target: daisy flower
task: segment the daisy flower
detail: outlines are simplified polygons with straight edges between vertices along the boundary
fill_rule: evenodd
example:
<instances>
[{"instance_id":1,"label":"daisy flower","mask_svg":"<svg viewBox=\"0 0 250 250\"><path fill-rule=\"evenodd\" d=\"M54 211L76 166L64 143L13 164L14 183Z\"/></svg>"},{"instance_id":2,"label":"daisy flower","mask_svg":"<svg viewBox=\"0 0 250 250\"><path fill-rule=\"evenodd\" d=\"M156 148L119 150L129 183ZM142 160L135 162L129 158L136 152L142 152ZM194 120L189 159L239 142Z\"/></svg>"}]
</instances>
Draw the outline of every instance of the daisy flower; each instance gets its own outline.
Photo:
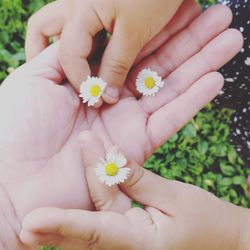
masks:
<instances>
[{"instance_id":1,"label":"daisy flower","mask_svg":"<svg viewBox=\"0 0 250 250\"><path fill-rule=\"evenodd\" d=\"M136 81L136 87L138 92L146 96L154 96L159 90L161 88L164 86L164 83L161 77L156 72L149 69L143 69L138 75Z\"/></svg>"},{"instance_id":2,"label":"daisy flower","mask_svg":"<svg viewBox=\"0 0 250 250\"><path fill-rule=\"evenodd\" d=\"M102 95L103 91L105 88L107 84L100 78L96 77L92 77L88 76L86 81L85 81L81 84L80 91L80 96L83 100L83 103L88 103L88 106L94 106L99 100L99 99Z\"/></svg>"},{"instance_id":3,"label":"daisy flower","mask_svg":"<svg viewBox=\"0 0 250 250\"><path fill-rule=\"evenodd\" d=\"M105 160L101 160L103 161L96 167L95 171L100 181L110 187L124 182L128 177L130 173L130 168L124 167L127 163L127 161L124 155L120 153L117 153L112 152L108 153L107 152L106 158Z\"/></svg>"}]
</instances>

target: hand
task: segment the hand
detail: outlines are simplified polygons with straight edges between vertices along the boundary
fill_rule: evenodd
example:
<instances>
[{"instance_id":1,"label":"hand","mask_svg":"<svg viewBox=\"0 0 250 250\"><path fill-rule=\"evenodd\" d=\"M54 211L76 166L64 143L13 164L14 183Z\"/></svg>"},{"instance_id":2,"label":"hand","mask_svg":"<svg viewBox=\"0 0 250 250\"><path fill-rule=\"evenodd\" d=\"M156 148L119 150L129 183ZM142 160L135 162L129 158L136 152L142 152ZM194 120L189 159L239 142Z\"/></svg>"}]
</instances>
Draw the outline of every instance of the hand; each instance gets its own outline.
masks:
<instances>
[{"instance_id":1,"label":"hand","mask_svg":"<svg viewBox=\"0 0 250 250\"><path fill-rule=\"evenodd\" d=\"M127 75L140 51L155 35L159 33L176 12L183 0L157 0L153 1L149 0L139 0L135 1L127 0L112 0L108 1L102 0L57 0L41 9L31 18L29 22L26 43L27 58L31 59L44 49L48 44L48 37L55 36L60 36L60 45L59 60L69 80L79 92L79 84L91 74L90 66L88 62L88 58L91 52L93 43L93 37L103 30L112 33L112 37L106 49L98 72L99 76L107 82L110 88L107 88L103 98L107 103L113 103L118 101L119 93L121 88L127 77Z\"/></svg>"},{"instance_id":2,"label":"hand","mask_svg":"<svg viewBox=\"0 0 250 250\"><path fill-rule=\"evenodd\" d=\"M123 192L135 200L145 205L145 210L140 208L130 208L123 215L113 211L91 212L76 210L65 210L53 208L42 208L32 212L24 220L21 238L26 244L36 243L44 245L58 246L63 250L71 249L78 250L90 249L115 250L126 249L137 250L141 249L146 250L156 249L161 250L183 250L187 249L198 250L234 250L249 249L250 211L233 205L220 200L211 194L197 187L174 181L168 181L140 167L136 162L130 161L126 166L131 168L132 173L127 182L119 186ZM91 177L90 188L93 193L100 191L95 186L105 186L100 184L97 176L93 179L94 169L101 157L105 157L105 148L100 139L88 132L82 134L82 143L83 163L88 167L87 178ZM113 189L106 189L107 196L112 195Z\"/></svg>"},{"instance_id":3,"label":"hand","mask_svg":"<svg viewBox=\"0 0 250 250\"><path fill-rule=\"evenodd\" d=\"M78 140L78 134L83 130L91 130L98 134L105 143L105 147L115 144L120 146L128 157L140 164L158 147L181 128L199 110L218 93L222 86L223 80L221 76L214 71L234 56L240 49L242 45L242 37L239 31L231 30L225 30L231 21L231 12L224 6L215 6L188 25L198 13L188 7L185 15L178 15L174 23L158 38L166 41L163 37L168 39L168 43L157 48L152 44L148 46L154 49L154 55L141 59L141 63L137 65L131 73L128 83L134 81L134 77L143 67L149 67L158 71L166 77L166 85L155 98L142 98L137 100L132 91L125 87L121 100L115 106L103 106L100 110L95 110L82 106L77 95L68 84L60 85L64 77L57 55L57 45L53 45L45 51L37 58L15 71L3 84L0 89L0 111L1 115L0 132L0 181L10 199L16 214L17 220L21 220L29 212L38 207L51 206L66 208L93 209L83 171ZM20 225L13 224L17 232ZM166 64L158 64L164 58ZM204 23L209 24L204 32ZM169 32L176 35L169 37Z\"/></svg>"}]
</instances>

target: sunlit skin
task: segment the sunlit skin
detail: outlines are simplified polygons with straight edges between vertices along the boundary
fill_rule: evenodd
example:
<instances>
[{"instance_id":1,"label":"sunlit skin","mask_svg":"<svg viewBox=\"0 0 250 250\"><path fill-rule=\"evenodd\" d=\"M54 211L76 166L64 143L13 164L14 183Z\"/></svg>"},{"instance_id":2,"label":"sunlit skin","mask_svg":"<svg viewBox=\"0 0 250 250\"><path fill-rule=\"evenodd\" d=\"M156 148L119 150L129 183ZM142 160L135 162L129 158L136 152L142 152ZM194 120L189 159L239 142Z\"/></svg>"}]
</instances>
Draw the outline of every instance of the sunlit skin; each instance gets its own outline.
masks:
<instances>
[{"instance_id":1,"label":"sunlit skin","mask_svg":"<svg viewBox=\"0 0 250 250\"><path fill-rule=\"evenodd\" d=\"M97 110L82 104L78 95L68 83L62 84L64 77L58 58L58 44L51 46L38 57L16 70L3 84L0 89L0 112L1 116L0 131L0 182L11 201L19 221L30 211L38 207L49 206L69 208L93 209L85 178L82 164L78 137L80 132L84 130L90 130L99 135L107 148L112 144L119 146L128 158L132 159L141 164L163 143L192 118L203 106L217 95L224 83L220 73L213 72L220 67L234 56L240 49L242 45L242 36L237 30L225 30L231 21L231 13L226 7L216 6L200 17L186 30L179 32L182 28L187 26L199 13L199 8L194 13L194 6L185 5L184 15L178 15L166 30L143 51L128 79L120 100L116 105L110 106L105 105ZM156 97L138 98L134 91L134 84L137 74L144 68L151 68L159 73L168 84L158 93ZM158 63L165 51L165 65ZM204 33L203 25L210 19L208 27ZM20 230L20 226L17 222L13 226L16 231ZM202 51L198 48L196 39L200 40ZM189 32L195 32L197 37L191 36ZM187 47L183 46L183 39L186 39ZM98 64L93 64L94 73ZM147 56L154 51L154 56ZM174 35L170 38L169 31ZM171 57L172 65L168 64Z\"/></svg>"}]
</instances>

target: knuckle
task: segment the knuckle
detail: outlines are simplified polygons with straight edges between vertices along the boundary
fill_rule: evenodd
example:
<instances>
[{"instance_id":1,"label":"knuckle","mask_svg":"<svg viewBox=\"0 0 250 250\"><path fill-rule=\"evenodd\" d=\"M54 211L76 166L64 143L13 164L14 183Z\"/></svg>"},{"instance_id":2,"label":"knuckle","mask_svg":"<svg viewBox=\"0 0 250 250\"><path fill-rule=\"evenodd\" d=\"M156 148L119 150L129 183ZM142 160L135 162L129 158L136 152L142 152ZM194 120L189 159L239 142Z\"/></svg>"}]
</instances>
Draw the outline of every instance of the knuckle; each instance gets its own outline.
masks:
<instances>
[{"instance_id":1,"label":"knuckle","mask_svg":"<svg viewBox=\"0 0 250 250\"><path fill-rule=\"evenodd\" d=\"M112 200L108 199L107 200L104 196L103 198L97 197L92 197L93 201L94 204L98 212L99 211L107 211L111 209L113 202Z\"/></svg>"},{"instance_id":2,"label":"knuckle","mask_svg":"<svg viewBox=\"0 0 250 250\"><path fill-rule=\"evenodd\" d=\"M94 230L94 231L91 232L89 236L88 244L87 249L90 250L94 250L98 249L97 247L98 243L100 240L100 234Z\"/></svg>"},{"instance_id":3,"label":"knuckle","mask_svg":"<svg viewBox=\"0 0 250 250\"><path fill-rule=\"evenodd\" d=\"M121 76L127 75L128 72L130 67L129 66L129 65L121 60L120 60L113 59L109 61L106 66L107 70L112 74L116 75Z\"/></svg>"},{"instance_id":4,"label":"knuckle","mask_svg":"<svg viewBox=\"0 0 250 250\"><path fill-rule=\"evenodd\" d=\"M145 173L145 169L142 167L138 167L133 171L132 172L127 182L126 181L126 186L130 189L137 189L138 187L138 183L142 180Z\"/></svg>"}]
</instances>

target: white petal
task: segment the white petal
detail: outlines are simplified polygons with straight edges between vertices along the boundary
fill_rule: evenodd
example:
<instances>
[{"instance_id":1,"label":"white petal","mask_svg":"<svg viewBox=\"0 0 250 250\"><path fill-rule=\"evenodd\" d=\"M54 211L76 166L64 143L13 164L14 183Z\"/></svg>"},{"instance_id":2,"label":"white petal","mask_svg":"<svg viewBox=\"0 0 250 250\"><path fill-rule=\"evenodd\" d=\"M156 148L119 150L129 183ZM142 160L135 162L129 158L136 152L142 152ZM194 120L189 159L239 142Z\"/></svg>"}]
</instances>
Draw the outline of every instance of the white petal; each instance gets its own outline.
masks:
<instances>
[{"instance_id":1,"label":"white petal","mask_svg":"<svg viewBox=\"0 0 250 250\"><path fill-rule=\"evenodd\" d=\"M106 161L110 163L114 163L115 161L115 154L111 152L108 152L106 156Z\"/></svg>"},{"instance_id":2,"label":"white petal","mask_svg":"<svg viewBox=\"0 0 250 250\"><path fill-rule=\"evenodd\" d=\"M131 169L129 168L123 167L125 168L121 168L119 172L119 176L120 174L121 176L124 180L127 179L131 172Z\"/></svg>"},{"instance_id":3,"label":"white petal","mask_svg":"<svg viewBox=\"0 0 250 250\"><path fill-rule=\"evenodd\" d=\"M95 171L98 176L102 176L106 175L105 166L106 165L103 165L99 164L95 169Z\"/></svg>"},{"instance_id":4,"label":"white petal","mask_svg":"<svg viewBox=\"0 0 250 250\"><path fill-rule=\"evenodd\" d=\"M96 77L92 77L88 76L85 82L82 83L80 87L80 96L83 100L83 103L87 103L88 101L88 106L92 106L98 102L107 84L100 78ZM96 97L91 96L90 92L90 88L94 85L98 85L101 89L101 90L100 94Z\"/></svg>"},{"instance_id":5,"label":"white petal","mask_svg":"<svg viewBox=\"0 0 250 250\"><path fill-rule=\"evenodd\" d=\"M88 106L93 106L98 102L99 98L97 97L91 97L88 102Z\"/></svg>"},{"instance_id":6,"label":"white petal","mask_svg":"<svg viewBox=\"0 0 250 250\"><path fill-rule=\"evenodd\" d=\"M124 167L127 163L127 160L123 154L119 153L116 158L116 162L115 162L119 168L120 168Z\"/></svg>"}]
</instances>

